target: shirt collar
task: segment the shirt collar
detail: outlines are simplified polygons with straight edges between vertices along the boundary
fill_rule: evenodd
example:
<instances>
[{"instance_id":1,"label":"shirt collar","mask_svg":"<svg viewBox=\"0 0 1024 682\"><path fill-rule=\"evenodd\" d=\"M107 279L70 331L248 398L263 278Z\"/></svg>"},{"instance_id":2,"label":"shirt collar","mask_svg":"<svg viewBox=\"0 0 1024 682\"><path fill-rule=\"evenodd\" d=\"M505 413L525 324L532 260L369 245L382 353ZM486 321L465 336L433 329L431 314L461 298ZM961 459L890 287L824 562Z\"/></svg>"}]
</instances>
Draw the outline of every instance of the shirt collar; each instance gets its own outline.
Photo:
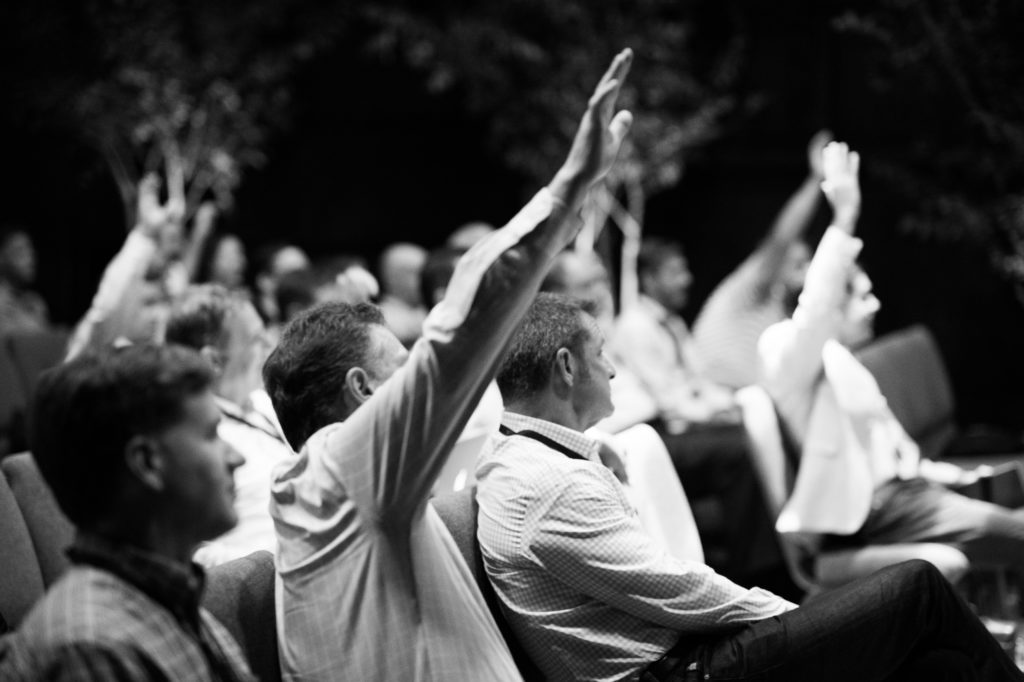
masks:
<instances>
[{"instance_id":1,"label":"shirt collar","mask_svg":"<svg viewBox=\"0 0 1024 682\"><path fill-rule=\"evenodd\" d=\"M79 533L67 553L73 563L90 565L107 571L127 581L169 610L177 619L199 631L199 605L205 581L205 574L199 566L193 563L183 564L161 555L107 539L94 534Z\"/></svg>"},{"instance_id":2,"label":"shirt collar","mask_svg":"<svg viewBox=\"0 0 1024 682\"><path fill-rule=\"evenodd\" d=\"M549 421L523 415L505 410L502 419L502 424L514 431L533 431L547 437L594 462L600 462L598 455L599 443L580 432Z\"/></svg>"}]
</instances>

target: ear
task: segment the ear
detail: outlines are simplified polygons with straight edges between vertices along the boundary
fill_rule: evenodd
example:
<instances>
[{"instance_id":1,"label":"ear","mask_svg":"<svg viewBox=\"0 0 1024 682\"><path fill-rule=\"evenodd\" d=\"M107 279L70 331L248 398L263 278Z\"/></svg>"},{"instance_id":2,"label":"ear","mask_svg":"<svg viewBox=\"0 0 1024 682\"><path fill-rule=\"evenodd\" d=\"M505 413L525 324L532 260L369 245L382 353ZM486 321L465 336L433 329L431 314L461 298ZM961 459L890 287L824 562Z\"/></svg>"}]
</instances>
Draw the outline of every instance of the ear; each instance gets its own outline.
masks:
<instances>
[{"instance_id":1,"label":"ear","mask_svg":"<svg viewBox=\"0 0 1024 682\"><path fill-rule=\"evenodd\" d=\"M144 487L156 491L164 490L165 467L166 463L155 441L151 437L138 435L131 438L125 448L125 459L128 470Z\"/></svg>"},{"instance_id":2,"label":"ear","mask_svg":"<svg viewBox=\"0 0 1024 682\"><path fill-rule=\"evenodd\" d=\"M199 350L200 354L214 369L218 375L224 370L224 353L213 346L205 345Z\"/></svg>"},{"instance_id":3,"label":"ear","mask_svg":"<svg viewBox=\"0 0 1024 682\"><path fill-rule=\"evenodd\" d=\"M351 367L345 376L345 380L346 398L350 399L356 407L370 398L374 392L370 382L370 378L366 371L359 367Z\"/></svg>"},{"instance_id":4,"label":"ear","mask_svg":"<svg viewBox=\"0 0 1024 682\"><path fill-rule=\"evenodd\" d=\"M578 373L578 369L576 359L570 350L564 347L559 349L556 353L553 364L552 379L558 385L569 387L573 386Z\"/></svg>"}]
</instances>

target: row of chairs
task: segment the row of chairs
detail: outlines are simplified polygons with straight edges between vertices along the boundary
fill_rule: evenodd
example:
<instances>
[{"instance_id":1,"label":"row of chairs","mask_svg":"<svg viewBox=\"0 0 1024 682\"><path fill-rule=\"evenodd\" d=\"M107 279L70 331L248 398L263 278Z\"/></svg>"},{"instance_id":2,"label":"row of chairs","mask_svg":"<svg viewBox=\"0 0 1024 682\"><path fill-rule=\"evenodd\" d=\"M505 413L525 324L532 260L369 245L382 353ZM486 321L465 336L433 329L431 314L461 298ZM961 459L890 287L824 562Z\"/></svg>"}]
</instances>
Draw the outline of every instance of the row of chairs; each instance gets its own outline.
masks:
<instances>
[{"instance_id":1,"label":"row of chairs","mask_svg":"<svg viewBox=\"0 0 1024 682\"><path fill-rule=\"evenodd\" d=\"M60 363L64 356L68 338L67 331L58 329L43 331L13 332L0 336L0 456L26 449L29 414L28 410L40 373L46 369Z\"/></svg>"}]
</instances>

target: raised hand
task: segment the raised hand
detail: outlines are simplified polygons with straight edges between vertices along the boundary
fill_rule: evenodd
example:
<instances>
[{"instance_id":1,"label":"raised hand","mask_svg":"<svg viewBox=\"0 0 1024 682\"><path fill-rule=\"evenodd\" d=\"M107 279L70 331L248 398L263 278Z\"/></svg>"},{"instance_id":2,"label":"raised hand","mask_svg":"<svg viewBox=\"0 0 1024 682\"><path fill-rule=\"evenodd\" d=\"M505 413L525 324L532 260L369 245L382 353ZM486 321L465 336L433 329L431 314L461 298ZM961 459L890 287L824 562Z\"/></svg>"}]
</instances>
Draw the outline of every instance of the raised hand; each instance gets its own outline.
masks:
<instances>
[{"instance_id":1,"label":"raised hand","mask_svg":"<svg viewBox=\"0 0 1024 682\"><path fill-rule=\"evenodd\" d=\"M820 181L824 177L823 160L822 155L824 147L834 140L831 131L824 129L817 132L810 140L807 147L808 163L811 175Z\"/></svg>"},{"instance_id":2,"label":"raised hand","mask_svg":"<svg viewBox=\"0 0 1024 682\"><path fill-rule=\"evenodd\" d=\"M849 149L845 143L837 142L829 142L822 151L823 180L821 187L833 210L834 215L833 224L851 233L859 215L861 203L861 195L859 181L859 155Z\"/></svg>"},{"instance_id":3,"label":"raised hand","mask_svg":"<svg viewBox=\"0 0 1024 682\"><path fill-rule=\"evenodd\" d=\"M600 180L611 168L632 122L632 114L625 110L615 113L615 105L623 82L628 73L632 60L632 51L626 48L616 56L594 91L576 134L566 161L550 185L551 193L575 209L591 185Z\"/></svg>"},{"instance_id":4,"label":"raised hand","mask_svg":"<svg viewBox=\"0 0 1024 682\"><path fill-rule=\"evenodd\" d=\"M169 223L181 221L184 215L184 202L172 199L165 204L160 204L159 193L161 182L159 176L153 173L148 173L140 182L138 188L136 228L154 240L159 241L164 227Z\"/></svg>"}]
</instances>

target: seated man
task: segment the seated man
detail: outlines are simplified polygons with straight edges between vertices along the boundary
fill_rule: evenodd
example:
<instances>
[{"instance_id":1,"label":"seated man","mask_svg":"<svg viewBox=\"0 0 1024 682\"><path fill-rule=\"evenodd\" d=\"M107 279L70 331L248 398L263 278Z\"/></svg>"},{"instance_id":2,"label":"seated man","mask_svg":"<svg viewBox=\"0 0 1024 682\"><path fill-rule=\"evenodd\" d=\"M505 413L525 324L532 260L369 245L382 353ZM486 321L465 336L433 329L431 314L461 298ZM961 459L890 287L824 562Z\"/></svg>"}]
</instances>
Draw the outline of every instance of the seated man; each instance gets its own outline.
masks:
<instances>
[{"instance_id":1,"label":"seated man","mask_svg":"<svg viewBox=\"0 0 1024 682\"><path fill-rule=\"evenodd\" d=\"M596 459L596 444L581 432L611 412L609 381L616 372L604 353L601 331L579 305L559 295L540 294L513 338L497 377L507 408L499 440L478 467L478 536L485 566L514 633L548 680L663 680L704 679L812 681L932 680L936 669L965 675L956 679L1019 680L1024 678L944 578L927 562L906 563L821 597L800 608L762 589L744 589L699 563L680 560L668 554L643 531L616 478Z\"/></svg>"},{"instance_id":2,"label":"seated man","mask_svg":"<svg viewBox=\"0 0 1024 682\"><path fill-rule=\"evenodd\" d=\"M276 538L269 510L272 468L294 455L276 426L253 407L254 392L264 392L260 369L269 349L264 325L249 298L216 285L190 286L171 310L166 332L166 341L196 349L213 366L215 375L213 390L223 417L218 428L221 438L244 458L245 462L235 473L235 508L239 521L229 532L204 544L197 550L194 559L208 568L247 555L256 550L276 551Z\"/></svg>"},{"instance_id":3,"label":"seated man","mask_svg":"<svg viewBox=\"0 0 1024 682\"><path fill-rule=\"evenodd\" d=\"M873 319L880 305L868 276L854 264L863 243L851 235L860 209L859 158L844 145L832 143L825 150L825 180L822 185L835 216L808 269L806 286L792 318L767 329L760 343L763 383L800 449L800 462L794 489L777 522L779 532L826 534L829 546L926 542L947 543L959 549L971 560L1010 564L1024 570L1024 510L1012 511L954 493L940 484L962 481L969 474L950 464L921 459L918 448L894 417L872 374L847 350L871 339Z\"/></svg>"},{"instance_id":4,"label":"seated man","mask_svg":"<svg viewBox=\"0 0 1024 682\"><path fill-rule=\"evenodd\" d=\"M195 352L175 346L159 347L147 345L85 354L43 375L35 396L33 452L39 468L65 514L77 526L78 534L68 553L73 565L32 610L15 633L0 644L0 680L254 680L231 634L200 606L204 573L189 560L198 544L222 534L234 525L232 472L242 460L218 438L217 427L221 417L211 390L213 375L207 363Z\"/></svg>"},{"instance_id":5,"label":"seated man","mask_svg":"<svg viewBox=\"0 0 1024 682\"><path fill-rule=\"evenodd\" d=\"M600 423L600 427L614 432L640 422L648 422L658 431L668 450L677 473L692 503L693 514L703 542L707 562L719 572L741 583L782 564L775 537L752 464L745 429L730 420L688 424L680 430L667 428L661 416L679 414L676 408L685 409L690 399L675 387L661 384L661 378L653 379L657 355L635 345L642 330L668 336L668 332L640 310L624 316L629 345L615 345L609 350L620 370L611 382L614 413ZM612 293L607 271L597 254L568 251L561 253L541 289L569 295L589 303L605 334L613 334L614 316ZM648 291L659 290L652 283L653 253L641 259L648 265L643 276ZM682 385L691 379L680 368L674 366L663 370ZM634 370L630 357L638 358L646 375ZM643 344L653 348L666 339L648 338ZM659 305L651 298L646 305Z\"/></svg>"},{"instance_id":6,"label":"seated man","mask_svg":"<svg viewBox=\"0 0 1024 682\"><path fill-rule=\"evenodd\" d=\"M425 321L422 338L407 352L373 305L325 304L306 312L290 323L264 368L265 382L285 434L299 456L275 472L271 509L279 541L277 594L280 655L286 680L516 680L521 678L489 610L451 535L427 501L432 484L495 371L501 352L533 297L551 261L579 230L576 214L588 189L608 172L631 120L627 111L613 116L617 94L632 58L628 49L616 57L591 100L566 161L553 180L507 226L477 244L461 259L445 297Z\"/></svg>"},{"instance_id":7,"label":"seated man","mask_svg":"<svg viewBox=\"0 0 1024 682\"><path fill-rule=\"evenodd\" d=\"M764 241L724 280L715 288L702 307L695 321L693 333L695 345L702 364L702 373L709 379L735 389L757 383L757 343L762 333L771 325L787 318L803 285L803 278L811 253L801 237L814 217L820 198L820 183L822 179L821 151L830 138L829 132L821 131L811 139L807 151L809 175L782 208Z\"/></svg>"}]
</instances>

